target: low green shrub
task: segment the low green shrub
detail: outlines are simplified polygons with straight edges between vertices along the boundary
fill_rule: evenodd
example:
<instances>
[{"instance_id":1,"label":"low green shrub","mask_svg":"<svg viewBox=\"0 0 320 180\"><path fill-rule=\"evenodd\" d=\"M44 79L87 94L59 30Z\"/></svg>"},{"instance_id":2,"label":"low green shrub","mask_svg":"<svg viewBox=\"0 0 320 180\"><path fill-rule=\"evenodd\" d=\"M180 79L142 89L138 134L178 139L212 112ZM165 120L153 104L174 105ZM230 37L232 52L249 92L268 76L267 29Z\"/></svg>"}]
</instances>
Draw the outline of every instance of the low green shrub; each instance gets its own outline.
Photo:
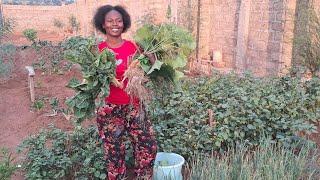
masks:
<instances>
[{"instance_id":1,"label":"low green shrub","mask_svg":"<svg viewBox=\"0 0 320 180\"><path fill-rule=\"evenodd\" d=\"M0 56L0 77L3 78L8 78L12 71L13 65L12 61L4 62L4 61Z\"/></svg>"},{"instance_id":2,"label":"low green shrub","mask_svg":"<svg viewBox=\"0 0 320 180\"><path fill-rule=\"evenodd\" d=\"M320 112L320 78L312 78L311 80L307 81L304 85L304 87L306 91L308 99L307 102L307 106L306 106L308 110L314 112L310 114L314 115L313 119L315 123L317 119L319 122Z\"/></svg>"},{"instance_id":3,"label":"low green shrub","mask_svg":"<svg viewBox=\"0 0 320 180\"><path fill-rule=\"evenodd\" d=\"M17 168L14 162L13 163L14 159L11 153L5 148L1 148L0 151L0 179L3 180L9 180L11 176Z\"/></svg>"},{"instance_id":4,"label":"low green shrub","mask_svg":"<svg viewBox=\"0 0 320 180\"><path fill-rule=\"evenodd\" d=\"M14 45L10 44L1 44L0 47L0 78L4 78L8 79L8 78L12 72L14 67L13 57L16 52L16 48Z\"/></svg>"},{"instance_id":5,"label":"low green shrub","mask_svg":"<svg viewBox=\"0 0 320 180\"><path fill-rule=\"evenodd\" d=\"M23 34L27 40L28 40L33 43L35 43L37 39L37 31L34 29L25 29L23 32Z\"/></svg>"},{"instance_id":6,"label":"low green shrub","mask_svg":"<svg viewBox=\"0 0 320 180\"><path fill-rule=\"evenodd\" d=\"M84 128L80 126L76 126L72 132L66 132L56 128L52 127L48 130L42 130L39 134L31 136L22 143L19 148L19 152L26 152L26 158L24 161L23 166L26 171L25 175L27 179L98 179L105 179L106 177L104 155L104 151L102 147L102 143L99 139L96 127L92 126L88 128Z\"/></svg>"},{"instance_id":7,"label":"low green shrub","mask_svg":"<svg viewBox=\"0 0 320 180\"><path fill-rule=\"evenodd\" d=\"M154 123L154 127L157 133L158 144L161 151L173 151L188 157L195 153L204 152L208 152L212 150L221 151L241 140L246 140L253 144L259 144L261 134L264 133L277 141L290 142L291 137L300 131L304 131L308 133L316 132L316 126L312 123L320 120L319 105L319 93L320 81L316 78L303 84L299 79L290 77L272 78L255 78L249 75L244 75L242 78L233 74L225 76L218 75L208 78L198 78L191 80L186 80L182 85L181 89L171 92L162 91L161 95L156 93L153 103L148 107ZM209 119L208 110L213 110L213 126L208 121Z\"/></svg>"},{"instance_id":8,"label":"low green shrub","mask_svg":"<svg viewBox=\"0 0 320 180\"><path fill-rule=\"evenodd\" d=\"M35 109L35 110L39 111L44 108L45 104L44 99L42 98L37 98L33 104L32 104L31 108Z\"/></svg>"},{"instance_id":9,"label":"low green shrub","mask_svg":"<svg viewBox=\"0 0 320 180\"><path fill-rule=\"evenodd\" d=\"M33 42L34 43L30 46L33 47L37 54L37 58L35 59L36 61L32 63L32 67L33 66L35 70L40 70L44 72L48 72L50 74L54 73L59 74L63 74L65 70L66 71L70 71L71 68L73 64L65 61L63 59L63 51L61 43L55 45L50 41L44 41L40 40Z\"/></svg>"}]
</instances>

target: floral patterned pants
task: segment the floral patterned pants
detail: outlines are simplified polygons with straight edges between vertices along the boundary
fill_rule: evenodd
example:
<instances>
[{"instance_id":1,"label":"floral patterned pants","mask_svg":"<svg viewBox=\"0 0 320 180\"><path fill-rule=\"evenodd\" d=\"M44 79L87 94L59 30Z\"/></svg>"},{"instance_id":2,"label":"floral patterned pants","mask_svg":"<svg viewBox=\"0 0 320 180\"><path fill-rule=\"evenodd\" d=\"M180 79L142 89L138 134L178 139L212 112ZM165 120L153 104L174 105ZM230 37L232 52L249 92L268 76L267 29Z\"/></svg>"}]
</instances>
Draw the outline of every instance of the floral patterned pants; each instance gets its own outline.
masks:
<instances>
[{"instance_id":1,"label":"floral patterned pants","mask_svg":"<svg viewBox=\"0 0 320 180\"><path fill-rule=\"evenodd\" d=\"M106 169L108 173L108 180L114 180L124 178L126 172L125 159L125 146L124 141L126 138L127 133L133 146L135 162L135 167L134 172L138 178L151 179L153 171L153 166L157 150L157 147L153 129L150 120L145 116L145 110L139 111L139 107L134 107L131 105L121 105L107 104L107 105L99 109L97 115L97 123L100 136L104 142L104 147L106 154Z\"/></svg>"}]
</instances>

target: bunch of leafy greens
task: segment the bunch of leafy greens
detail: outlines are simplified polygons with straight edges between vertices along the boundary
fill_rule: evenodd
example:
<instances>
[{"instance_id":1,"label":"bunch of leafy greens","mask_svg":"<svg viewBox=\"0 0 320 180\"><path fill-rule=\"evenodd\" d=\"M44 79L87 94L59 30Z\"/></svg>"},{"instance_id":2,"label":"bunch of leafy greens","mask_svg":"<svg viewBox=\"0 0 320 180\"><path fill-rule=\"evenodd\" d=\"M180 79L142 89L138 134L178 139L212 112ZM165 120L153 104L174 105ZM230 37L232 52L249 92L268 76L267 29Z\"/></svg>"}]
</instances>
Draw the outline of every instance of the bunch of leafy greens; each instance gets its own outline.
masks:
<instances>
[{"instance_id":1,"label":"bunch of leafy greens","mask_svg":"<svg viewBox=\"0 0 320 180\"><path fill-rule=\"evenodd\" d=\"M101 105L105 97L109 95L109 85L115 75L115 57L114 53L106 49L101 52L99 52L96 46L96 40L92 37L86 38L78 36L66 40L63 44L64 49L65 49L64 53L66 59L81 66L81 69L84 80L81 82L76 79L71 79L67 86L73 89L77 92L73 97L69 98L66 102L69 107L72 108L76 117L78 122L80 122L87 118L92 117L96 108ZM98 98L98 102L94 101Z\"/></svg>"},{"instance_id":2,"label":"bunch of leafy greens","mask_svg":"<svg viewBox=\"0 0 320 180\"><path fill-rule=\"evenodd\" d=\"M142 53L137 58L140 62L142 68L146 73L151 78L160 76L170 81L175 82L184 75L181 69L187 65L187 59L194 49L196 45L193 37L191 33L184 29L173 24L161 24L159 25L147 24L138 29L134 37L135 42L142 48L144 53ZM147 57L149 55L154 55L156 59L155 63L151 65Z\"/></svg>"}]
</instances>

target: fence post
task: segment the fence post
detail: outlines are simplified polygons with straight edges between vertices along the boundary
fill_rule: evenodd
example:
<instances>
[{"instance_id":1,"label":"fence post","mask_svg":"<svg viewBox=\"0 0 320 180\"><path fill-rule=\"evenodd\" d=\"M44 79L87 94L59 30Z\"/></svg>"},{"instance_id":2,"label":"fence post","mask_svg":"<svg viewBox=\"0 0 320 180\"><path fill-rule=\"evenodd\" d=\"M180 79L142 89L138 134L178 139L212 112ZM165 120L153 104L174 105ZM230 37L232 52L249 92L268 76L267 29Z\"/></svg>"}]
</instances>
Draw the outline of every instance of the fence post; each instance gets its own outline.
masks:
<instances>
[{"instance_id":1,"label":"fence post","mask_svg":"<svg viewBox=\"0 0 320 180\"><path fill-rule=\"evenodd\" d=\"M30 92L30 97L32 104L35 100L35 96L34 87L34 78L35 74L34 69L32 66L27 66L25 67L28 71L28 80Z\"/></svg>"}]
</instances>

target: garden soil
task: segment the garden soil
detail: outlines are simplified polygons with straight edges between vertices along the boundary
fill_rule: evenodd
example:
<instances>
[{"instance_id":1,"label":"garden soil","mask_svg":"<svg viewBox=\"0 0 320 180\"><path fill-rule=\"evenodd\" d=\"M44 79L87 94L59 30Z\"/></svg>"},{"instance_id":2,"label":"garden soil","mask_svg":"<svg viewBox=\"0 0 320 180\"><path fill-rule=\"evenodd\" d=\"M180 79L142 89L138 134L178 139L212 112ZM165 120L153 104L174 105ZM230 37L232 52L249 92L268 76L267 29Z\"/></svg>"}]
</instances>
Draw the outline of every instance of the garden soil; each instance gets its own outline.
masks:
<instances>
[{"instance_id":1,"label":"garden soil","mask_svg":"<svg viewBox=\"0 0 320 180\"><path fill-rule=\"evenodd\" d=\"M14 58L14 68L12 74L8 77L0 79L0 147L6 147L12 152L17 162L21 160L22 155L17 153L16 152L16 148L24 139L33 134L38 133L42 128L47 128L49 124L53 124L57 127L66 130L71 130L73 126L71 122L61 113L56 114L55 116L49 103L49 99L56 97L59 101L59 107L65 108L64 102L66 98L71 96L75 93L73 91L65 86L72 77L80 77L80 71L76 68L72 68L71 71L67 71L60 75L56 74L49 74L49 72L36 71L36 74L34 78L35 86L35 93L36 99L40 99L44 102L44 106L40 111L32 107L28 82L28 73L24 66L31 66L35 61L36 57L35 50L26 48L28 49L18 50ZM21 172L17 172L11 179L18 180L23 179Z\"/></svg>"}]
</instances>

